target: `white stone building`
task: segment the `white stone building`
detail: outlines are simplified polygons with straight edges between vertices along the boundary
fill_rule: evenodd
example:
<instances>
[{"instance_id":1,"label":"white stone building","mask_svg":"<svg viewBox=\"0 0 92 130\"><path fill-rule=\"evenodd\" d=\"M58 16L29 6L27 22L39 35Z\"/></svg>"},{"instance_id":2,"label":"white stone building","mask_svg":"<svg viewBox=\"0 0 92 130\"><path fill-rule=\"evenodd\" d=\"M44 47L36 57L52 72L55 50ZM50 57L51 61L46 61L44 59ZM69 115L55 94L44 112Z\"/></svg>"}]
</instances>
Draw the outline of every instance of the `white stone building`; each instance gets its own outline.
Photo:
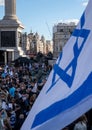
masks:
<instances>
[{"instance_id":1,"label":"white stone building","mask_svg":"<svg viewBox=\"0 0 92 130\"><path fill-rule=\"evenodd\" d=\"M46 41L44 36L39 37L41 36L37 33L32 33L32 32L28 34L28 41L30 41L26 44L29 45L29 49L27 49L32 55L33 53L36 54L39 52L44 53L42 54L47 54L49 52L53 52L53 46L52 41L48 40L47 39Z\"/></svg>"},{"instance_id":2,"label":"white stone building","mask_svg":"<svg viewBox=\"0 0 92 130\"><path fill-rule=\"evenodd\" d=\"M62 49L70 37L76 26L76 23L72 22L68 22L70 23L59 23L56 25L54 25L53 30L53 54L56 59L58 56L62 50Z\"/></svg>"},{"instance_id":3,"label":"white stone building","mask_svg":"<svg viewBox=\"0 0 92 130\"><path fill-rule=\"evenodd\" d=\"M53 53L53 42L50 40L46 40L46 53L50 53L49 52Z\"/></svg>"}]
</instances>

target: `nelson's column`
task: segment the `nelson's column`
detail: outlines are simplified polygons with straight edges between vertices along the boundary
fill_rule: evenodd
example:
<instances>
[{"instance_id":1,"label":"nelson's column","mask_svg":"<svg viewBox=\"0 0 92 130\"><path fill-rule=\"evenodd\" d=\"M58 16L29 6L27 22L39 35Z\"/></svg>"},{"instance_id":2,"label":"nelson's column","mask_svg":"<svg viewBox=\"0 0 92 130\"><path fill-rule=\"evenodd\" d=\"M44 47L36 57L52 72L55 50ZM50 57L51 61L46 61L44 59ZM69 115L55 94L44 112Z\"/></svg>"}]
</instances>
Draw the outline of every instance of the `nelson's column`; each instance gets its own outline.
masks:
<instances>
[{"instance_id":1,"label":"nelson's column","mask_svg":"<svg viewBox=\"0 0 92 130\"><path fill-rule=\"evenodd\" d=\"M24 28L20 21L18 19L16 15L16 0L6 0L4 1L5 3L5 15L1 21L0 19L0 62L7 64L8 63L12 61L18 57L19 55L23 55L23 52L21 44L20 45L21 39L21 35L22 31Z\"/></svg>"}]
</instances>

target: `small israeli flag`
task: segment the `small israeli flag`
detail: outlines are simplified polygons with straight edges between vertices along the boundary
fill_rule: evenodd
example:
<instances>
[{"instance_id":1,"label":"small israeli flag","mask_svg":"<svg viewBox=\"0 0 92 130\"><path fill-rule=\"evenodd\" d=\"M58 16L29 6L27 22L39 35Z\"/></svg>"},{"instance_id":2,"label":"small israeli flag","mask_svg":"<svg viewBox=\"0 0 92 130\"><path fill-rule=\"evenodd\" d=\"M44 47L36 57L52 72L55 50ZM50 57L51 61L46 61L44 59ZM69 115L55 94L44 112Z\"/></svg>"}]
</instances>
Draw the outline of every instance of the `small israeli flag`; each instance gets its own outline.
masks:
<instances>
[{"instance_id":1,"label":"small israeli flag","mask_svg":"<svg viewBox=\"0 0 92 130\"><path fill-rule=\"evenodd\" d=\"M92 6L92 0L90 0L77 26L69 40L63 49L63 51L58 58L52 70L46 83L29 113L29 114L21 128L21 130L60 130L66 126L71 123L79 117L90 109L92 108L92 14L91 10Z\"/></svg>"}]
</instances>

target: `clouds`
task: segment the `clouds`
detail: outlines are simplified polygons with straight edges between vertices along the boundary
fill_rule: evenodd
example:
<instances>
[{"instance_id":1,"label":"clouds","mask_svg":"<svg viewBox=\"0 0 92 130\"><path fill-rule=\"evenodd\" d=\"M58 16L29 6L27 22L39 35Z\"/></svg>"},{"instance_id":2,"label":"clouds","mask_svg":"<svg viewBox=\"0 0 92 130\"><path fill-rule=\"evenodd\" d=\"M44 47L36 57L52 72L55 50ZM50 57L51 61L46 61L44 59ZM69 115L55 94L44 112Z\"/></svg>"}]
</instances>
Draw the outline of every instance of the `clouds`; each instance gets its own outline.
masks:
<instances>
[{"instance_id":1,"label":"clouds","mask_svg":"<svg viewBox=\"0 0 92 130\"><path fill-rule=\"evenodd\" d=\"M82 4L83 6L87 6L88 2L88 0L82 0ZM4 4L4 0L0 0L0 6L3 6Z\"/></svg>"},{"instance_id":2,"label":"clouds","mask_svg":"<svg viewBox=\"0 0 92 130\"><path fill-rule=\"evenodd\" d=\"M3 6L4 4L4 0L0 0L0 6Z\"/></svg>"},{"instance_id":3,"label":"clouds","mask_svg":"<svg viewBox=\"0 0 92 130\"><path fill-rule=\"evenodd\" d=\"M82 5L85 6L87 6L88 2L88 0L84 1L83 1Z\"/></svg>"},{"instance_id":4,"label":"clouds","mask_svg":"<svg viewBox=\"0 0 92 130\"><path fill-rule=\"evenodd\" d=\"M88 2L83 2L83 6L87 6Z\"/></svg>"},{"instance_id":5,"label":"clouds","mask_svg":"<svg viewBox=\"0 0 92 130\"><path fill-rule=\"evenodd\" d=\"M69 23L70 24L71 23L75 23L76 24L80 21L77 19L68 19L64 21L64 22L68 24Z\"/></svg>"}]
</instances>

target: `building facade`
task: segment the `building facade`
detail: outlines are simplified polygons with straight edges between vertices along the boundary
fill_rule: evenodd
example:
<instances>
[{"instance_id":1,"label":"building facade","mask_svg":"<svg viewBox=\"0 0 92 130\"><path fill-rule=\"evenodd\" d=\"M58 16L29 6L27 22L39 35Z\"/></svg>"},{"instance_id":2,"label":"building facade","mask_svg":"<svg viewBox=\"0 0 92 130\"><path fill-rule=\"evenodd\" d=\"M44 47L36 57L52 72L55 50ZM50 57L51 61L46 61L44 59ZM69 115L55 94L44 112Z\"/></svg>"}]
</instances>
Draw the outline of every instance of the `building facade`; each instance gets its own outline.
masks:
<instances>
[{"instance_id":1,"label":"building facade","mask_svg":"<svg viewBox=\"0 0 92 130\"><path fill-rule=\"evenodd\" d=\"M32 54L38 54L36 53L41 52L43 54L47 54L48 52L52 52L53 54L53 42L49 40L46 40L44 36L39 37L41 36L37 33L32 33L32 32L28 34L28 38L27 42L26 46L27 45L26 49L27 51L28 52Z\"/></svg>"},{"instance_id":2,"label":"building facade","mask_svg":"<svg viewBox=\"0 0 92 130\"><path fill-rule=\"evenodd\" d=\"M68 23L59 23L56 25L54 25L53 30L53 54L56 59L60 53L62 50L62 49L70 37L76 26L76 23L72 22Z\"/></svg>"}]
</instances>

